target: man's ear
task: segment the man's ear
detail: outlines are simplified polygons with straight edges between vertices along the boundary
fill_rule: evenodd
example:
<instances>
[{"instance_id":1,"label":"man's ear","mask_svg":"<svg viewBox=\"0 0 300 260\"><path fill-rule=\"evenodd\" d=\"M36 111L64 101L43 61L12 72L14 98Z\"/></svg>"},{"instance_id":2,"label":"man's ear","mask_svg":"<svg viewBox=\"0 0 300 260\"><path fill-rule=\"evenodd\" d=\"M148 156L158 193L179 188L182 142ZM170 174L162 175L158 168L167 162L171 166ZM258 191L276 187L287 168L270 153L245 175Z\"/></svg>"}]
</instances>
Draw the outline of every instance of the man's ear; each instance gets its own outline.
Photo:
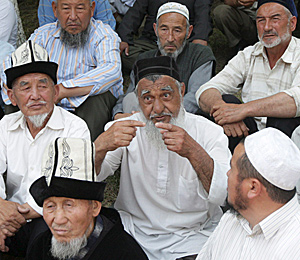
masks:
<instances>
[{"instance_id":1,"label":"man's ear","mask_svg":"<svg viewBox=\"0 0 300 260\"><path fill-rule=\"evenodd\" d=\"M193 30L193 25L190 25L188 31L189 29L188 33L187 38L188 40Z\"/></svg>"},{"instance_id":2,"label":"man's ear","mask_svg":"<svg viewBox=\"0 0 300 260\"><path fill-rule=\"evenodd\" d=\"M156 35L158 37L157 32L156 28L157 30L157 24L155 23L153 23L153 28Z\"/></svg>"},{"instance_id":3,"label":"man's ear","mask_svg":"<svg viewBox=\"0 0 300 260\"><path fill-rule=\"evenodd\" d=\"M13 106L17 106L17 104L15 96L12 89L8 89L7 92L7 94Z\"/></svg>"},{"instance_id":4,"label":"man's ear","mask_svg":"<svg viewBox=\"0 0 300 260\"><path fill-rule=\"evenodd\" d=\"M249 199L253 199L260 195L263 189L263 187L262 183L258 180L254 178L250 178L246 181L248 181L247 186L248 186L248 190L247 195Z\"/></svg>"},{"instance_id":5,"label":"man's ear","mask_svg":"<svg viewBox=\"0 0 300 260\"><path fill-rule=\"evenodd\" d=\"M290 28L292 32L296 29L297 21L297 19L294 15L292 18L291 16L290 23Z\"/></svg>"},{"instance_id":6,"label":"man's ear","mask_svg":"<svg viewBox=\"0 0 300 260\"><path fill-rule=\"evenodd\" d=\"M52 6L53 12L55 17L57 18L57 7L54 1L52 1Z\"/></svg>"},{"instance_id":7,"label":"man's ear","mask_svg":"<svg viewBox=\"0 0 300 260\"><path fill-rule=\"evenodd\" d=\"M91 17L93 17L95 8L95 1L93 1L91 7Z\"/></svg>"},{"instance_id":8,"label":"man's ear","mask_svg":"<svg viewBox=\"0 0 300 260\"><path fill-rule=\"evenodd\" d=\"M92 215L93 217L97 217L99 215L101 208L102 205L101 202L94 200L92 202Z\"/></svg>"},{"instance_id":9,"label":"man's ear","mask_svg":"<svg viewBox=\"0 0 300 260\"><path fill-rule=\"evenodd\" d=\"M181 84L181 96L184 97L185 93L185 85L183 81Z\"/></svg>"}]
</instances>

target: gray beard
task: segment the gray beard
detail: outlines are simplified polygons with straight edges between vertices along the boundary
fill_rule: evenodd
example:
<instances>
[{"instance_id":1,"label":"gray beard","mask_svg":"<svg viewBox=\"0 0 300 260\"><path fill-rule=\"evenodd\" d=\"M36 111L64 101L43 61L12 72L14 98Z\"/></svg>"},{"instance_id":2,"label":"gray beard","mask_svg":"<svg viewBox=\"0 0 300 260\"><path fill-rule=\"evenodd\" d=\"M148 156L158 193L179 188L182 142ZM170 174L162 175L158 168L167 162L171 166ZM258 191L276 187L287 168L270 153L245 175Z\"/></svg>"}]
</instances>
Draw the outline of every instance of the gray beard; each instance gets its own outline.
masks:
<instances>
[{"instance_id":1,"label":"gray beard","mask_svg":"<svg viewBox=\"0 0 300 260\"><path fill-rule=\"evenodd\" d=\"M83 47L86 43L88 39L90 30L90 23L87 28L81 32L77 34L72 34L66 31L65 29L61 28L60 37L61 41L66 45L72 48L74 48Z\"/></svg>"},{"instance_id":2,"label":"gray beard","mask_svg":"<svg viewBox=\"0 0 300 260\"><path fill-rule=\"evenodd\" d=\"M79 251L87 245L87 237L84 233L83 237L70 240L70 242L60 242L56 240L53 235L51 242L51 247L50 251L53 257L60 259L58 260L63 260L75 257L79 254Z\"/></svg>"},{"instance_id":3,"label":"gray beard","mask_svg":"<svg viewBox=\"0 0 300 260\"><path fill-rule=\"evenodd\" d=\"M159 37L157 41L158 48L160 52L163 56L168 56L174 58L176 60L179 55L183 50L186 44L187 39L185 38L182 45L172 53L168 52L165 51L159 39Z\"/></svg>"},{"instance_id":4,"label":"gray beard","mask_svg":"<svg viewBox=\"0 0 300 260\"><path fill-rule=\"evenodd\" d=\"M257 36L259 37L258 38L261 44L266 48L272 48L279 45L281 43L285 41L290 37L292 36L290 35L288 27L287 26L287 30L285 34L280 37L279 37L277 33L277 39L275 39L272 43L268 44L263 41L263 37L265 33L263 33L262 37Z\"/></svg>"},{"instance_id":5,"label":"gray beard","mask_svg":"<svg viewBox=\"0 0 300 260\"><path fill-rule=\"evenodd\" d=\"M162 134L160 132L161 129L157 128L154 124L152 120L146 118L142 112L141 113L142 121L146 123L146 126L144 127L148 141L158 150L162 150L167 148L162 138ZM181 128L185 129L185 123L184 125L185 115L185 114L183 106L182 103L177 117L171 117L170 124L181 127ZM138 110L141 111L141 110L142 109Z\"/></svg>"},{"instance_id":6,"label":"gray beard","mask_svg":"<svg viewBox=\"0 0 300 260\"><path fill-rule=\"evenodd\" d=\"M44 113L44 114L29 116L27 117L31 123L32 123L35 128L39 128L42 127L45 121L49 114L50 113Z\"/></svg>"}]
</instances>

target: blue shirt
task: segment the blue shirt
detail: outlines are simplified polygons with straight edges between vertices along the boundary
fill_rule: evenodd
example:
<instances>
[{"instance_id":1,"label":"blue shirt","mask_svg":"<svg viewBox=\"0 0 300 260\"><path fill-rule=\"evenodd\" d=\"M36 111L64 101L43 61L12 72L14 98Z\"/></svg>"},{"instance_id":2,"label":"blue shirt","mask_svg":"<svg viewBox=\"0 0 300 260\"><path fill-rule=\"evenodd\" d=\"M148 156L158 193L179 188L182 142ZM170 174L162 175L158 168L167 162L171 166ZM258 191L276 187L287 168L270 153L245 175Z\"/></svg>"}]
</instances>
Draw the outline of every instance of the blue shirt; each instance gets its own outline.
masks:
<instances>
[{"instance_id":1,"label":"blue shirt","mask_svg":"<svg viewBox=\"0 0 300 260\"><path fill-rule=\"evenodd\" d=\"M95 8L93 18L97 20L101 20L104 24L109 24L113 30L115 30L116 22L113 16L110 6L109 2L106 0L95 0ZM54 15L52 7L52 4L53 0L40 0L38 9L38 13L39 25L42 26L48 23L52 23L56 21L57 19Z\"/></svg>"},{"instance_id":2,"label":"blue shirt","mask_svg":"<svg viewBox=\"0 0 300 260\"><path fill-rule=\"evenodd\" d=\"M58 22L48 24L39 28L31 35L29 39L35 42L47 50L50 60L59 64L57 74L58 84L61 83L65 88L79 87L94 86L89 95L71 97L62 99L59 105L68 110L74 110L82 104L88 97L110 91L116 98L123 93L123 80L121 70L121 62L119 50L120 40L117 34L113 31L109 25L105 25L101 21L91 18L91 26L88 39L84 47L76 48L70 48L60 41L60 27ZM3 100L6 104L10 104L7 94L7 90L3 86L2 91L2 96ZM4 64L4 70L11 67L11 60L7 58ZM2 71L2 80L6 84L6 76Z\"/></svg>"}]
</instances>

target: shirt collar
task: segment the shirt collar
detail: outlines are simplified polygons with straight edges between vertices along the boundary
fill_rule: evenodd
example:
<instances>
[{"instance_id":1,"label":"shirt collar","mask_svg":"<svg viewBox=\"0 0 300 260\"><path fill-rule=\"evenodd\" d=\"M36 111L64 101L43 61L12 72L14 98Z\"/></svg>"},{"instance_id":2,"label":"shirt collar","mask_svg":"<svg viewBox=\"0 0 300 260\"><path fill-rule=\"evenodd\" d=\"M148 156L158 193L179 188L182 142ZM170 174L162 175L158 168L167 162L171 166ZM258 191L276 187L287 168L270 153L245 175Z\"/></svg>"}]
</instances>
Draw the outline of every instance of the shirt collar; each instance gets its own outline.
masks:
<instances>
[{"instance_id":1,"label":"shirt collar","mask_svg":"<svg viewBox=\"0 0 300 260\"><path fill-rule=\"evenodd\" d=\"M295 50L297 46L296 41L294 37L292 37L290 42L287 48L284 53L280 58L283 62L287 63L291 63L293 62ZM264 46L259 42L255 45L255 46L254 50L252 54L253 56L257 56L261 55L266 59L268 59L266 53Z\"/></svg>"},{"instance_id":2,"label":"shirt collar","mask_svg":"<svg viewBox=\"0 0 300 260\"><path fill-rule=\"evenodd\" d=\"M58 130L64 128L64 121L60 112L58 108L54 105L53 113L52 114L50 118L45 127L49 127L49 128ZM8 128L8 131L13 131L17 129L19 127L23 129L25 129L27 126L25 117L20 110L16 114L15 121L11 123L13 124Z\"/></svg>"},{"instance_id":3,"label":"shirt collar","mask_svg":"<svg viewBox=\"0 0 300 260\"><path fill-rule=\"evenodd\" d=\"M289 222L292 217L298 212L299 212L300 208L297 197L297 195L295 195L290 201L280 208L268 216L256 225L254 226L252 230L251 229L249 223L245 218L240 215L236 216L241 225L248 234L252 234L253 235L262 233L264 236L266 240L267 240L273 237L280 228L285 225L286 222Z\"/></svg>"},{"instance_id":4,"label":"shirt collar","mask_svg":"<svg viewBox=\"0 0 300 260\"><path fill-rule=\"evenodd\" d=\"M299 211L300 207L297 199L297 195L295 195L290 201L280 208L261 221L258 225L260 226L266 240L267 240L273 237L278 230L287 222L289 222L292 217Z\"/></svg>"}]
</instances>

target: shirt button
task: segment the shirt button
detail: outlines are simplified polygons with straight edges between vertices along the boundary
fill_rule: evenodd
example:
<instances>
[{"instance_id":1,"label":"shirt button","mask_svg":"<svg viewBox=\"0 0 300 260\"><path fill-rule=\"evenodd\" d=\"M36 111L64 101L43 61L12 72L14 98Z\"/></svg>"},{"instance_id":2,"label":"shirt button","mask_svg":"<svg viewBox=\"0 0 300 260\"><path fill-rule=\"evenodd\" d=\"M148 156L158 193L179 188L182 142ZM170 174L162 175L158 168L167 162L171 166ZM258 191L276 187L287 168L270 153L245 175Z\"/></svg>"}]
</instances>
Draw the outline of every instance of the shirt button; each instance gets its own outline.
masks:
<instances>
[{"instance_id":1,"label":"shirt button","mask_svg":"<svg viewBox=\"0 0 300 260\"><path fill-rule=\"evenodd\" d=\"M159 168L163 168L163 165L159 165Z\"/></svg>"}]
</instances>

